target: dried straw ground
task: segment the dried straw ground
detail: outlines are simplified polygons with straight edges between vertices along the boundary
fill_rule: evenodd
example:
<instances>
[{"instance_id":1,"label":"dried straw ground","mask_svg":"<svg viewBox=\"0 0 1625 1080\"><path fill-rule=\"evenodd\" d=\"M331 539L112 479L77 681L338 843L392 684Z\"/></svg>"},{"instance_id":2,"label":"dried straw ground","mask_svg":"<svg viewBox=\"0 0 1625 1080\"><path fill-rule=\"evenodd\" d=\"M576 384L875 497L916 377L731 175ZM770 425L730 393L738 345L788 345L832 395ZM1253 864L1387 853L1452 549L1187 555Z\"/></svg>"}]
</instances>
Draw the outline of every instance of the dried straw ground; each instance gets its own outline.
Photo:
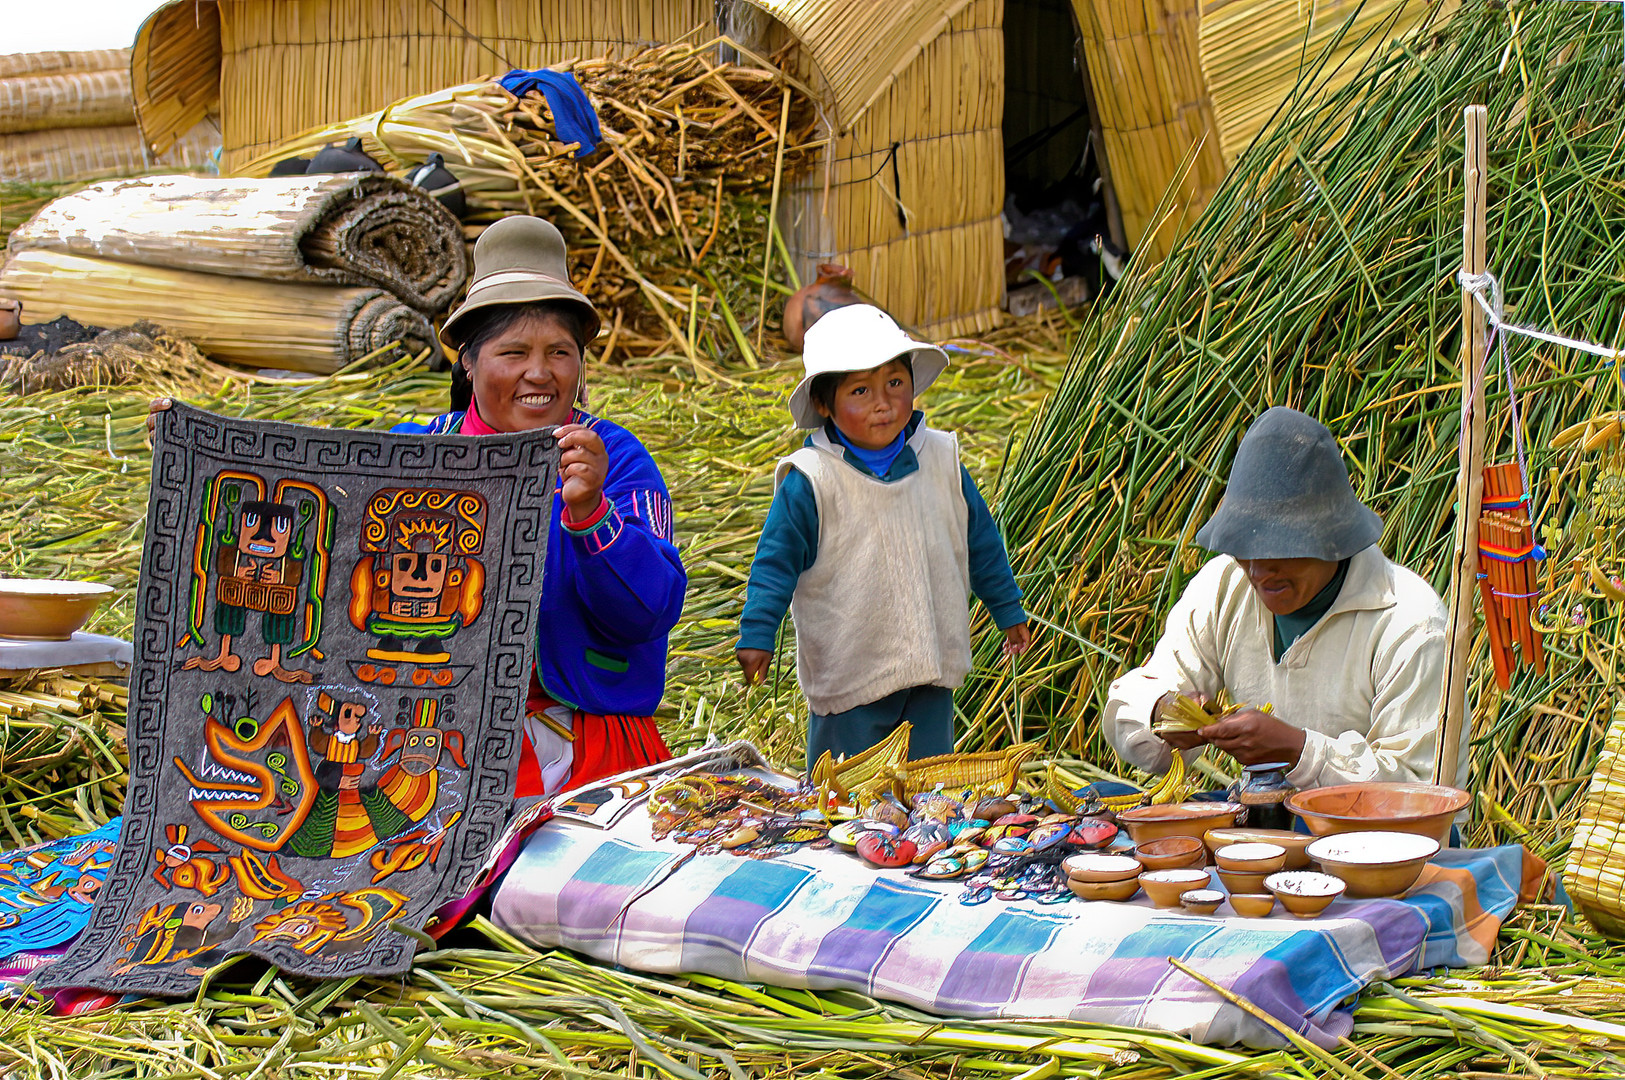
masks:
<instances>
[{"instance_id":1,"label":"dried straw ground","mask_svg":"<svg viewBox=\"0 0 1625 1080\"><path fill-rule=\"evenodd\" d=\"M86 1017L56 1018L27 1002L0 1016L0 1074L20 1078L217 1078L574 1077L1098 1077L1114 1080L1256 1076L1365 1078L1625 1075L1625 981L1625 953L1549 909L1530 909L1505 929L1494 966L1444 980L1408 979L1370 991L1358 1006L1355 1040L1336 1051L1232 1052L1145 1033L1074 1023L948 1022L846 992L824 994L605 970L564 952L537 953L481 924L450 938L403 979L311 983L245 962L226 967L190 1002L143 1003ZM121 591L92 628L115 633L129 629L148 464L142 424L149 397L168 392L220 412L343 427L384 427L403 415L440 410L446 378L400 366L295 382L187 377L0 401L0 573L61 574L111 581ZM657 457L672 488L690 584L688 607L676 635L664 727L675 750L715 735L752 737L784 763L798 764L802 711L788 670L775 687L743 693L731 665L732 637L750 554L770 495L769 464L795 443L779 411L795 372L783 366L704 385L670 374L595 372L593 408L635 429ZM123 789L122 716L114 706L0 700L0 837L6 845L85 829L117 811ZM1069 324L1056 317L957 360L926 402L936 422L960 431L969 464L989 493L1069 349Z\"/></svg>"}]
</instances>

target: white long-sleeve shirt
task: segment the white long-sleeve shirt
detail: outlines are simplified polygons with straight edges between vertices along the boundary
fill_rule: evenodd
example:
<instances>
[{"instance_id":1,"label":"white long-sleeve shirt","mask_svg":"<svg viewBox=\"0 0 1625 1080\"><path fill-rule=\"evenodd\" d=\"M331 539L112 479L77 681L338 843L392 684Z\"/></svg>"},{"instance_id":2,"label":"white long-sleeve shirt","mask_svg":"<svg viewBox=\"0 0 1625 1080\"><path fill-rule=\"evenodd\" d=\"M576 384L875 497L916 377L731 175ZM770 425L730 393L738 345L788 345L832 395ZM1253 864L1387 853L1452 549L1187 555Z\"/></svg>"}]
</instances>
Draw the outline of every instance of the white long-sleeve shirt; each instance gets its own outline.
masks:
<instances>
[{"instance_id":1,"label":"white long-sleeve shirt","mask_svg":"<svg viewBox=\"0 0 1625 1080\"><path fill-rule=\"evenodd\" d=\"M1432 781L1444 671L1446 612L1443 602L1424 579L1393 563L1373 545L1352 557L1343 587L1332 607L1276 661L1273 655L1273 619L1236 561L1226 555L1212 560L1193 578L1168 617L1165 631L1147 662L1113 682L1102 721L1107 738L1126 762L1153 772L1167 771L1172 749L1150 730L1153 705L1168 691L1227 693L1232 700L1259 707L1270 703L1276 716L1307 733L1302 755L1287 780L1298 789L1361 781ZM1457 779L1466 777L1468 745L1463 739Z\"/></svg>"}]
</instances>

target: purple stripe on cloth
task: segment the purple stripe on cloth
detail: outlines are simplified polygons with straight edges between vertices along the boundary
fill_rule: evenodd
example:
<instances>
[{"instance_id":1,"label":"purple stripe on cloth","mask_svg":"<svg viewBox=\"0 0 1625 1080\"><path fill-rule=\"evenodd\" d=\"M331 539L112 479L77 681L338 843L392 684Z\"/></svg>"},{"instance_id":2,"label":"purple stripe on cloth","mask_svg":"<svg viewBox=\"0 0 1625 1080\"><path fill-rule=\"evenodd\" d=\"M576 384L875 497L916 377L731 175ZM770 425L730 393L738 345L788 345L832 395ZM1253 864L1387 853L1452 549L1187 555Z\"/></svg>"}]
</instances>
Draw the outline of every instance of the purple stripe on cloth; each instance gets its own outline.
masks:
<instances>
[{"instance_id":1,"label":"purple stripe on cloth","mask_svg":"<svg viewBox=\"0 0 1625 1080\"><path fill-rule=\"evenodd\" d=\"M1047 947L1067 920L1063 917L1012 908L1004 912L982 931L956 960L938 991L938 1008L963 1008L971 1002L980 1002L984 1007L1004 1004L1018 999L1023 975L1035 956Z\"/></svg>"},{"instance_id":2,"label":"purple stripe on cloth","mask_svg":"<svg viewBox=\"0 0 1625 1080\"><path fill-rule=\"evenodd\" d=\"M691 910L682 931L683 970L732 971L727 978L745 977L744 957L762 924L776 912L784 907L813 876L812 871L790 864L740 858L738 868L719 883L708 897Z\"/></svg>"},{"instance_id":3,"label":"purple stripe on cloth","mask_svg":"<svg viewBox=\"0 0 1625 1080\"><path fill-rule=\"evenodd\" d=\"M646 882L672 860L666 852L636 848L620 841L606 840L589 856L576 873L560 890L559 905L561 929L578 938L603 936Z\"/></svg>"},{"instance_id":4,"label":"purple stripe on cloth","mask_svg":"<svg viewBox=\"0 0 1625 1080\"><path fill-rule=\"evenodd\" d=\"M877 876L845 921L825 934L807 970L809 976L858 981L867 986L879 964L896 943L932 911L940 901L940 897L908 886L899 886Z\"/></svg>"}]
</instances>

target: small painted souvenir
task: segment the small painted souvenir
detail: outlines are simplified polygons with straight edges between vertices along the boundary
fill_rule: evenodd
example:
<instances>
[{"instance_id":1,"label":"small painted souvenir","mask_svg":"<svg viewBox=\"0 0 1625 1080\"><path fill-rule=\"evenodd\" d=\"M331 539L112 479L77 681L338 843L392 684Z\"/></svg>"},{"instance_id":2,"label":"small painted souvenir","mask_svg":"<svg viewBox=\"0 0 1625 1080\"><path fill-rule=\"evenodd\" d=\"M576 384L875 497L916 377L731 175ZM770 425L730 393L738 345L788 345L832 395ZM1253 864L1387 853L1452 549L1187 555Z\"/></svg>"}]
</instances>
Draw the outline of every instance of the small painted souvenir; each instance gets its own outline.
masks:
<instances>
[{"instance_id":1,"label":"small painted souvenir","mask_svg":"<svg viewBox=\"0 0 1625 1080\"><path fill-rule=\"evenodd\" d=\"M1006 836L995 841L992 846L992 851L1002 854L1024 854L1032 847L1026 839L1014 836Z\"/></svg>"},{"instance_id":2,"label":"small painted souvenir","mask_svg":"<svg viewBox=\"0 0 1625 1080\"><path fill-rule=\"evenodd\" d=\"M951 833L956 839L967 838L973 838L978 835L989 826L990 822L980 818L955 820L947 823ZM972 833L972 837L966 837L965 833Z\"/></svg>"},{"instance_id":3,"label":"small painted souvenir","mask_svg":"<svg viewBox=\"0 0 1625 1080\"><path fill-rule=\"evenodd\" d=\"M883 868L894 868L910 865L916 853L916 846L913 842L871 830L857 841L857 853L873 865Z\"/></svg>"},{"instance_id":4,"label":"small painted souvenir","mask_svg":"<svg viewBox=\"0 0 1625 1080\"><path fill-rule=\"evenodd\" d=\"M994 819L992 824L996 827L1003 826L1022 826L1030 828L1038 822L1037 817L1031 814L1019 813L1009 813Z\"/></svg>"},{"instance_id":5,"label":"small painted souvenir","mask_svg":"<svg viewBox=\"0 0 1625 1080\"><path fill-rule=\"evenodd\" d=\"M967 906L975 906L987 903L992 898L994 891L990 886L984 885L967 887L958 899L960 903Z\"/></svg>"},{"instance_id":6,"label":"small painted souvenir","mask_svg":"<svg viewBox=\"0 0 1625 1080\"><path fill-rule=\"evenodd\" d=\"M796 820L779 829L780 841L795 844L808 843L822 839L827 835L828 827L822 824Z\"/></svg>"},{"instance_id":7,"label":"small painted souvenir","mask_svg":"<svg viewBox=\"0 0 1625 1080\"><path fill-rule=\"evenodd\" d=\"M757 859L769 859L793 853L798 849L799 845L791 843L780 843L753 850L736 849L735 854L740 854Z\"/></svg>"},{"instance_id":8,"label":"small painted souvenir","mask_svg":"<svg viewBox=\"0 0 1625 1080\"><path fill-rule=\"evenodd\" d=\"M838 846L848 851L855 850L859 839L868 830L865 823L855 820L840 823L831 827L828 832L828 839Z\"/></svg>"},{"instance_id":9,"label":"small painted souvenir","mask_svg":"<svg viewBox=\"0 0 1625 1080\"><path fill-rule=\"evenodd\" d=\"M1101 849L1110 844L1118 836L1119 828L1116 824L1098 818L1084 818L1071 827L1066 839L1067 844L1089 850Z\"/></svg>"},{"instance_id":10,"label":"small painted souvenir","mask_svg":"<svg viewBox=\"0 0 1625 1080\"><path fill-rule=\"evenodd\" d=\"M965 864L959 859L940 856L907 872L912 876L928 880L946 880L961 877L966 871Z\"/></svg>"},{"instance_id":11,"label":"small painted souvenir","mask_svg":"<svg viewBox=\"0 0 1625 1080\"><path fill-rule=\"evenodd\" d=\"M968 871L974 872L982 868L987 862L989 855L984 849L974 849L960 856Z\"/></svg>"},{"instance_id":12,"label":"small painted souvenir","mask_svg":"<svg viewBox=\"0 0 1625 1080\"><path fill-rule=\"evenodd\" d=\"M945 823L958 818L963 808L959 800L938 791L915 796L912 802L913 816L918 820L926 819Z\"/></svg>"},{"instance_id":13,"label":"small painted souvenir","mask_svg":"<svg viewBox=\"0 0 1625 1080\"><path fill-rule=\"evenodd\" d=\"M887 795L873 800L863 807L862 818L869 821L891 825L900 830L905 829L910 825L908 813L894 797Z\"/></svg>"},{"instance_id":14,"label":"small painted souvenir","mask_svg":"<svg viewBox=\"0 0 1625 1080\"><path fill-rule=\"evenodd\" d=\"M1016 825L994 825L986 830L978 839L982 844L990 847L999 840L1009 837L1024 837L1030 830L1026 826Z\"/></svg>"},{"instance_id":15,"label":"small painted souvenir","mask_svg":"<svg viewBox=\"0 0 1625 1080\"><path fill-rule=\"evenodd\" d=\"M1009 902L1022 900L1027 898L1027 893L1023 890L1018 888L1016 889L1002 890L995 893L996 898L1002 901Z\"/></svg>"},{"instance_id":16,"label":"small painted souvenir","mask_svg":"<svg viewBox=\"0 0 1625 1080\"><path fill-rule=\"evenodd\" d=\"M756 826L749 824L743 824L724 834L718 842L723 849L728 850L739 848L757 839L760 833Z\"/></svg>"},{"instance_id":17,"label":"small painted souvenir","mask_svg":"<svg viewBox=\"0 0 1625 1080\"><path fill-rule=\"evenodd\" d=\"M1069 889L1063 889L1057 890L1050 890L1043 893L1034 895L1034 899L1041 904L1055 904L1069 902L1074 896Z\"/></svg>"},{"instance_id":18,"label":"small painted souvenir","mask_svg":"<svg viewBox=\"0 0 1625 1080\"><path fill-rule=\"evenodd\" d=\"M1020 884L1018 879L1012 876L1004 875L994 876L991 885L996 890L1003 891L1018 888Z\"/></svg>"},{"instance_id":19,"label":"small painted souvenir","mask_svg":"<svg viewBox=\"0 0 1625 1080\"><path fill-rule=\"evenodd\" d=\"M1000 798L984 798L973 807L973 817L991 822L1002 816L1016 812L1016 804L1008 799Z\"/></svg>"},{"instance_id":20,"label":"small painted souvenir","mask_svg":"<svg viewBox=\"0 0 1625 1080\"><path fill-rule=\"evenodd\" d=\"M1064 822L1037 825L1025 838L1033 850L1044 850L1064 841L1071 831L1071 824Z\"/></svg>"},{"instance_id":21,"label":"small painted souvenir","mask_svg":"<svg viewBox=\"0 0 1625 1080\"><path fill-rule=\"evenodd\" d=\"M1064 823L1069 825L1074 823L1078 820L1076 816L1064 813L1057 812L1042 816L1038 823L1040 826L1060 823Z\"/></svg>"},{"instance_id":22,"label":"small painted souvenir","mask_svg":"<svg viewBox=\"0 0 1625 1080\"><path fill-rule=\"evenodd\" d=\"M926 821L912 826L902 834L904 839L910 840L915 844L917 849L914 862L922 864L947 848L952 840L946 826L934 821Z\"/></svg>"}]
</instances>

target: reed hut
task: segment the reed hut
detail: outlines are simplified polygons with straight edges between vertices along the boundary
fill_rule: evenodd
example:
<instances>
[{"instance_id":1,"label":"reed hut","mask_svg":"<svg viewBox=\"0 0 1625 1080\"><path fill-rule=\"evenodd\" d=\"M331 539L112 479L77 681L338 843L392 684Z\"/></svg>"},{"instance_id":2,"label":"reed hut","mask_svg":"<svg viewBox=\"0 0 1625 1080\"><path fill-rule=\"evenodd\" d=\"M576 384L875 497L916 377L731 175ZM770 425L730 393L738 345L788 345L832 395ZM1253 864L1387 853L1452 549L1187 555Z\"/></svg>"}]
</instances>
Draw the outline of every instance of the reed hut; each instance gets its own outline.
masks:
<instances>
[{"instance_id":1,"label":"reed hut","mask_svg":"<svg viewBox=\"0 0 1625 1080\"><path fill-rule=\"evenodd\" d=\"M1237 0L751 0L253 0L176 0L154 14L137 34L131 64L135 112L149 148L156 153L211 111L219 112L227 173L301 131L377 110L401 98L493 74L724 33L752 52L775 56L820 95L829 140L819 167L786 187L779 212L786 245L804 279L823 261L847 262L863 288L915 329L941 338L996 325L1004 297L1002 213L1007 192L1059 193L1076 180L1087 203L1096 172L1103 181L1103 228L1118 244L1157 258L1201 208L1238 152L1295 83L1298 69L1356 7L1371 32L1345 35L1334 43L1351 55L1413 25L1433 0L1350 0L1332 5L1341 17L1288 0L1243 5ZM1260 71L1235 60L1242 49L1272 58ZM1238 27L1235 15L1244 5L1264 14Z\"/></svg>"},{"instance_id":2,"label":"reed hut","mask_svg":"<svg viewBox=\"0 0 1625 1080\"><path fill-rule=\"evenodd\" d=\"M124 49L0 54L0 182L55 182L87 179L146 171L156 167L187 169L206 165L214 142L212 126L205 123L177 134L162 159L147 153L136 125L130 86L130 50Z\"/></svg>"}]
</instances>

